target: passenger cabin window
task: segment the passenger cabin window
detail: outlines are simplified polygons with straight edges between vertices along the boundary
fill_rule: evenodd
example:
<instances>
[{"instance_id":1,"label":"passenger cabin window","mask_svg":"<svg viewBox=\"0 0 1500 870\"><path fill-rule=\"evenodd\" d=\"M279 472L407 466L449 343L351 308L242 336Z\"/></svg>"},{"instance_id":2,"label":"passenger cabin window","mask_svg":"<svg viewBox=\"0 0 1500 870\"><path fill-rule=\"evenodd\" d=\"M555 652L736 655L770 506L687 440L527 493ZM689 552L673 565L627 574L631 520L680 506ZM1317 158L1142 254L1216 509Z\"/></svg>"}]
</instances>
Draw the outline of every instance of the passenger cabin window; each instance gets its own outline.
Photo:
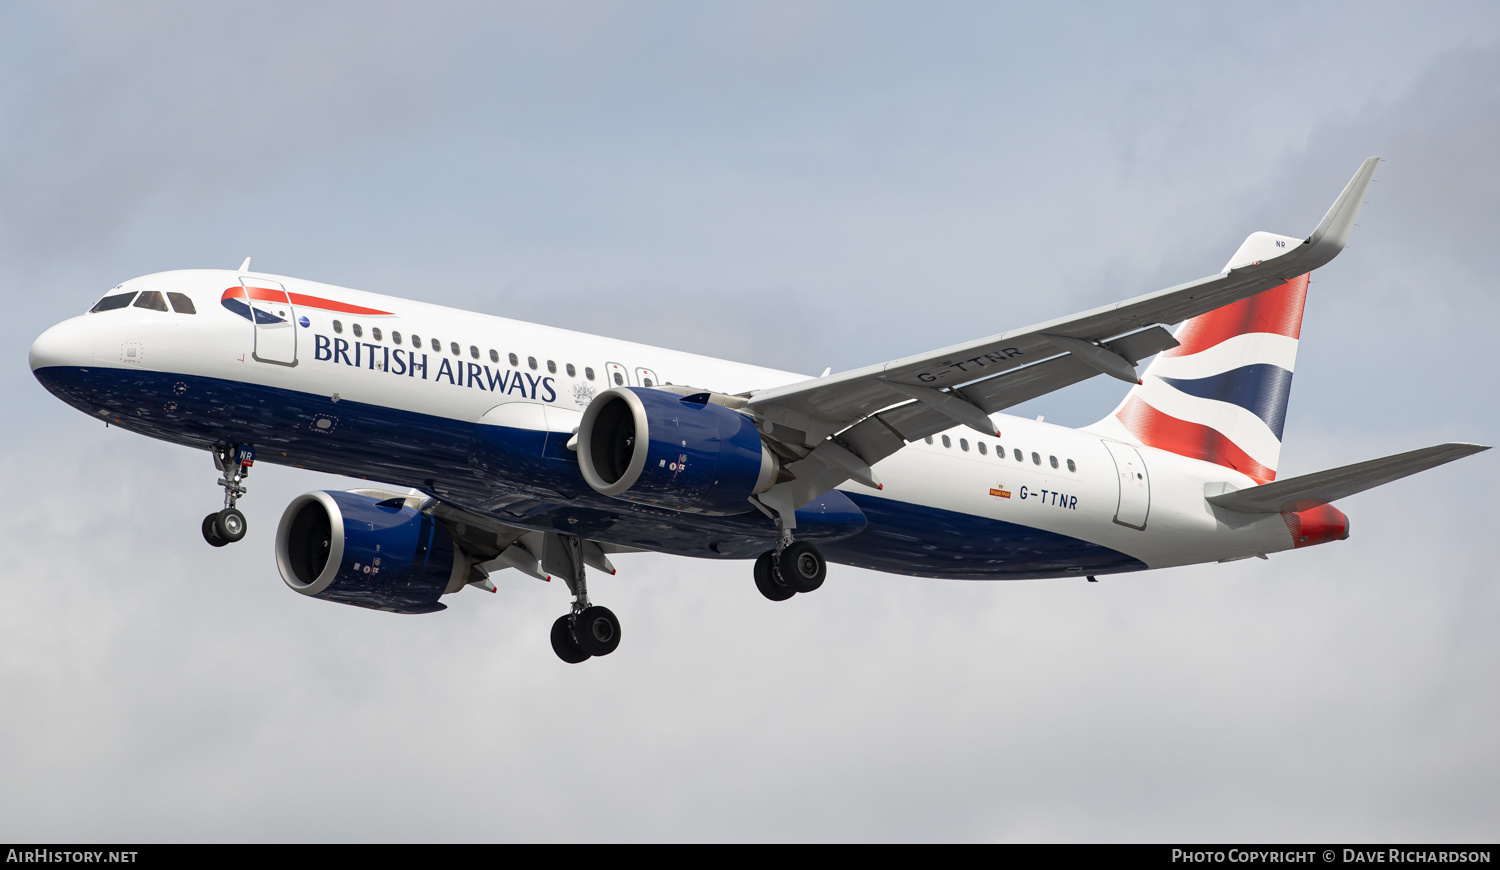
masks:
<instances>
[{"instance_id":1,"label":"passenger cabin window","mask_svg":"<svg viewBox=\"0 0 1500 870\"><path fill-rule=\"evenodd\" d=\"M136 295L135 290L127 293L106 296L100 299L90 311L92 313L115 310L127 307Z\"/></svg>"},{"instance_id":2,"label":"passenger cabin window","mask_svg":"<svg viewBox=\"0 0 1500 870\"><path fill-rule=\"evenodd\" d=\"M946 448L951 448L952 444L950 437L946 435L941 436L943 446Z\"/></svg>"},{"instance_id":3,"label":"passenger cabin window","mask_svg":"<svg viewBox=\"0 0 1500 870\"><path fill-rule=\"evenodd\" d=\"M1022 452L1018 449L1013 449L1013 456L1016 462L1023 462L1024 460Z\"/></svg>"},{"instance_id":4,"label":"passenger cabin window","mask_svg":"<svg viewBox=\"0 0 1500 870\"><path fill-rule=\"evenodd\" d=\"M382 332L380 328L376 327L371 330L373 339L378 342L382 340Z\"/></svg>"},{"instance_id":5,"label":"passenger cabin window","mask_svg":"<svg viewBox=\"0 0 1500 870\"><path fill-rule=\"evenodd\" d=\"M450 342L450 351L453 356L461 356L462 354L460 346L457 342Z\"/></svg>"},{"instance_id":6,"label":"passenger cabin window","mask_svg":"<svg viewBox=\"0 0 1500 870\"><path fill-rule=\"evenodd\" d=\"M1055 469L1059 468L1059 462L1056 456L1049 456L1050 466Z\"/></svg>"},{"instance_id":7,"label":"passenger cabin window","mask_svg":"<svg viewBox=\"0 0 1500 870\"><path fill-rule=\"evenodd\" d=\"M528 357L528 364L531 370L538 370L538 363L536 357Z\"/></svg>"},{"instance_id":8,"label":"passenger cabin window","mask_svg":"<svg viewBox=\"0 0 1500 870\"><path fill-rule=\"evenodd\" d=\"M1034 451L1031 455L1032 460L1034 464L1039 465L1041 464L1041 460L1039 454Z\"/></svg>"},{"instance_id":9,"label":"passenger cabin window","mask_svg":"<svg viewBox=\"0 0 1500 870\"><path fill-rule=\"evenodd\" d=\"M489 349L489 356L492 362L493 363L498 364L500 359L498 352L493 349Z\"/></svg>"},{"instance_id":10,"label":"passenger cabin window","mask_svg":"<svg viewBox=\"0 0 1500 870\"><path fill-rule=\"evenodd\" d=\"M518 356L514 353L509 353L508 358L509 362L512 367L519 367L519 361Z\"/></svg>"},{"instance_id":11,"label":"passenger cabin window","mask_svg":"<svg viewBox=\"0 0 1500 870\"><path fill-rule=\"evenodd\" d=\"M337 334L342 334L343 330L342 322L336 319L332 321L333 331Z\"/></svg>"},{"instance_id":12,"label":"passenger cabin window","mask_svg":"<svg viewBox=\"0 0 1500 870\"><path fill-rule=\"evenodd\" d=\"M959 444L962 451L967 452L969 449L969 443L966 438L959 439Z\"/></svg>"},{"instance_id":13,"label":"passenger cabin window","mask_svg":"<svg viewBox=\"0 0 1500 870\"><path fill-rule=\"evenodd\" d=\"M479 349L475 346L470 346L470 352L471 358L476 359L480 359L480 354Z\"/></svg>"},{"instance_id":14,"label":"passenger cabin window","mask_svg":"<svg viewBox=\"0 0 1500 870\"><path fill-rule=\"evenodd\" d=\"M934 443L933 437L929 435L924 438L925 443L930 445Z\"/></svg>"},{"instance_id":15,"label":"passenger cabin window","mask_svg":"<svg viewBox=\"0 0 1500 870\"><path fill-rule=\"evenodd\" d=\"M184 294L175 292L167 292L166 295L176 313L183 314L196 314L196 309L191 299Z\"/></svg>"},{"instance_id":16,"label":"passenger cabin window","mask_svg":"<svg viewBox=\"0 0 1500 870\"><path fill-rule=\"evenodd\" d=\"M1075 463L1072 459L1068 459L1066 464L1070 472L1076 472L1076 467Z\"/></svg>"},{"instance_id":17,"label":"passenger cabin window","mask_svg":"<svg viewBox=\"0 0 1500 870\"><path fill-rule=\"evenodd\" d=\"M362 337L363 333L361 325L356 323L352 325L352 329L353 335L357 338Z\"/></svg>"},{"instance_id":18,"label":"passenger cabin window","mask_svg":"<svg viewBox=\"0 0 1500 870\"><path fill-rule=\"evenodd\" d=\"M557 368L555 362L551 360L547 360L547 368L549 373L556 374Z\"/></svg>"},{"instance_id":19,"label":"passenger cabin window","mask_svg":"<svg viewBox=\"0 0 1500 870\"><path fill-rule=\"evenodd\" d=\"M624 386L624 380L622 374L618 372L614 372L613 377L614 383L618 386Z\"/></svg>"},{"instance_id":20,"label":"passenger cabin window","mask_svg":"<svg viewBox=\"0 0 1500 870\"><path fill-rule=\"evenodd\" d=\"M402 342L401 332L397 331L392 331L391 335L392 341L399 346Z\"/></svg>"},{"instance_id":21,"label":"passenger cabin window","mask_svg":"<svg viewBox=\"0 0 1500 870\"><path fill-rule=\"evenodd\" d=\"M418 335L413 334L411 337L411 345L415 348L420 349L422 346L422 341Z\"/></svg>"},{"instance_id":22,"label":"passenger cabin window","mask_svg":"<svg viewBox=\"0 0 1500 870\"><path fill-rule=\"evenodd\" d=\"M139 296L135 302L133 307L164 312L169 311L166 302L161 292L157 291L144 291Z\"/></svg>"},{"instance_id":23,"label":"passenger cabin window","mask_svg":"<svg viewBox=\"0 0 1500 870\"><path fill-rule=\"evenodd\" d=\"M643 385L646 387L653 387L654 383L650 377L643 377Z\"/></svg>"},{"instance_id":24,"label":"passenger cabin window","mask_svg":"<svg viewBox=\"0 0 1500 870\"><path fill-rule=\"evenodd\" d=\"M976 442L976 446L978 451L980 455L986 455L986 444L983 442Z\"/></svg>"},{"instance_id":25,"label":"passenger cabin window","mask_svg":"<svg viewBox=\"0 0 1500 870\"><path fill-rule=\"evenodd\" d=\"M442 348L440 341L434 338L433 337L430 341L431 349L435 352L441 352Z\"/></svg>"},{"instance_id":26,"label":"passenger cabin window","mask_svg":"<svg viewBox=\"0 0 1500 870\"><path fill-rule=\"evenodd\" d=\"M570 363L566 365L566 371L567 375L571 378L576 376L576 370L573 364Z\"/></svg>"},{"instance_id":27,"label":"passenger cabin window","mask_svg":"<svg viewBox=\"0 0 1500 870\"><path fill-rule=\"evenodd\" d=\"M590 367L585 367L585 375L586 379L591 381L595 379L595 375L594 370Z\"/></svg>"}]
</instances>

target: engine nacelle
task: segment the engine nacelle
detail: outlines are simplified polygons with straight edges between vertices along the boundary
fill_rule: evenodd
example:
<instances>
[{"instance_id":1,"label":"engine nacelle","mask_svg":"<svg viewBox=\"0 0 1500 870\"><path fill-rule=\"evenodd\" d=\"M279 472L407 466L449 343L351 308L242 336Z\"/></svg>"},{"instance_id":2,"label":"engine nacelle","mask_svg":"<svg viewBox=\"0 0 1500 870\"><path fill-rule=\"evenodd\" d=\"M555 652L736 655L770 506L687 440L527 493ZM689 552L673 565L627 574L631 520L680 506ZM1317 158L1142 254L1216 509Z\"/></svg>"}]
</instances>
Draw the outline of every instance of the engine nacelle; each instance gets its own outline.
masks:
<instances>
[{"instance_id":1,"label":"engine nacelle","mask_svg":"<svg viewBox=\"0 0 1500 870\"><path fill-rule=\"evenodd\" d=\"M469 569L468 561L456 547L448 531L431 516L413 509L398 499L381 500L358 492L316 491L297 496L285 510L276 534L275 555L280 573L288 586L304 595L345 604L400 613L426 613L446 609L437 599L447 590L461 588Z\"/></svg>"},{"instance_id":2,"label":"engine nacelle","mask_svg":"<svg viewBox=\"0 0 1500 870\"><path fill-rule=\"evenodd\" d=\"M775 456L766 448L752 419L722 406L654 389L624 387L607 390L594 398L583 414L578 434L578 456L583 477L597 492L627 501L699 513L725 515L751 511L748 496L765 492L775 483L780 466Z\"/></svg>"}]
</instances>

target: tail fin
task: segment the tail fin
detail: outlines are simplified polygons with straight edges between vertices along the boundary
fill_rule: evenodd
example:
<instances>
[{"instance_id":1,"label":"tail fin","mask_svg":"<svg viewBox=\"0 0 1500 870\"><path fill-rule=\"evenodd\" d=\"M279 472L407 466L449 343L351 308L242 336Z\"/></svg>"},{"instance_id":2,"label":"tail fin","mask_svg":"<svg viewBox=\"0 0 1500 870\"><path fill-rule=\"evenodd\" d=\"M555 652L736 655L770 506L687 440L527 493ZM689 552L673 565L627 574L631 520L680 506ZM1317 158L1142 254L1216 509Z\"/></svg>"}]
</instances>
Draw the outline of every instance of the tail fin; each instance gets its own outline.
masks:
<instances>
[{"instance_id":1,"label":"tail fin","mask_svg":"<svg viewBox=\"0 0 1500 870\"><path fill-rule=\"evenodd\" d=\"M1266 291L1184 322L1175 333L1180 345L1158 355L1102 428L1112 429L1116 419L1140 444L1235 469L1263 484L1275 479L1309 277L1306 273ZM1243 247L1230 264L1242 260ZM1258 241L1253 235L1246 246Z\"/></svg>"},{"instance_id":2,"label":"tail fin","mask_svg":"<svg viewBox=\"0 0 1500 870\"><path fill-rule=\"evenodd\" d=\"M1175 333L1180 345L1158 355L1119 407L1089 430L1239 470L1262 485L1275 479L1309 277L1303 274L1263 292L1185 321ZM1367 158L1311 235L1304 240L1263 232L1252 233L1225 267L1224 272L1258 265L1306 244L1312 247L1300 261L1310 271L1332 260L1344 247L1380 159Z\"/></svg>"}]
</instances>

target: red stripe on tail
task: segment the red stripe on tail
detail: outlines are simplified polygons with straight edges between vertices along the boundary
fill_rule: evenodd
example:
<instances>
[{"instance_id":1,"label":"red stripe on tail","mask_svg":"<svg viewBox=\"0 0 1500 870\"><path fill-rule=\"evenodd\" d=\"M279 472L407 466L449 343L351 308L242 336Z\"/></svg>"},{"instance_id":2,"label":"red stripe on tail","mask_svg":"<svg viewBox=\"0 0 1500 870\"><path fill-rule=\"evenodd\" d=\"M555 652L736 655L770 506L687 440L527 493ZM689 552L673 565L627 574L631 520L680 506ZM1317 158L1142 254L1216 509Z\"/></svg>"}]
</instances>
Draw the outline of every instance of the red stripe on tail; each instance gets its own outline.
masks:
<instances>
[{"instance_id":1,"label":"red stripe on tail","mask_svg":"<svg viewBox=\"0 0 1500 870\"><path fill-rule=\"evenodd\" d=\"M1168 357L1188 355L1205 350L1235 336L1248 333L1272 333L1299 339L1309 276L1304 274L1278 286L1186 321L1176 336L1181 345L1162 353Z\"/></svg>"},{"instance_id":2,"label":"red stripe on tail","mask_svg":"<svg viewBox=\"0 0 1500 870\"><path fill-rule=\"evenodd\" d=\"M1116 416L1144 445L1191 458L1207 461L1240 471L1260 483L1266 483L1275 479L1275 471L1258 463L1220 432L1212 428L1173 417L1160 411L1132 395Z\"/></svg>"}]
</instances>

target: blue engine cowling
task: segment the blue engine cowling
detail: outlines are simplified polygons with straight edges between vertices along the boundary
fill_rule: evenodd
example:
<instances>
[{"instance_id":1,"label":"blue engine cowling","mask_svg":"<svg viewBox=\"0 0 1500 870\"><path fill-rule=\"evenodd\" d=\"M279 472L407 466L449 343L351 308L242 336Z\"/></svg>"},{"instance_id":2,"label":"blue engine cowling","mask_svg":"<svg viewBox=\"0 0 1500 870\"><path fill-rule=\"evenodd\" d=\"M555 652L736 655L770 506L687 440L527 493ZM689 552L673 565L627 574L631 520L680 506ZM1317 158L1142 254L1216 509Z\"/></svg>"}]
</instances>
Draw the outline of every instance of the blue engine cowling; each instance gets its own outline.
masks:
<instances>
[{"instance_id":1,"label":"blue engine cowling","mask_svg":"<svg viewBox=\"0 0 1500 870\"><path fill-rule=\"evenodd\" d=\"M466 575L469 565L446 529L429 515L417 511L397 499L382 500L356 492L314 491L296 497L285 510L276 534L275 553L279 571L289 587L304 595L345 604L400 613L427 613L445 609L437 598Z\"/></svg>"},{"instance_id":2,"label":"blue engine cowling","mask_svg":"<svg viewBox=\"0 0 1500 870\"><path fill-rule=\"evenodd\" d=\"M584 413L577 436L579 465L586 482L599 493L627 501L699 513L725 515L751 511L749 496L767 491L775 482L780 464L764 445L752 418L708 401L706 396L682 397L662 390L624 387L607 390L593 399Z\"/></svg>"}]
</instances>

